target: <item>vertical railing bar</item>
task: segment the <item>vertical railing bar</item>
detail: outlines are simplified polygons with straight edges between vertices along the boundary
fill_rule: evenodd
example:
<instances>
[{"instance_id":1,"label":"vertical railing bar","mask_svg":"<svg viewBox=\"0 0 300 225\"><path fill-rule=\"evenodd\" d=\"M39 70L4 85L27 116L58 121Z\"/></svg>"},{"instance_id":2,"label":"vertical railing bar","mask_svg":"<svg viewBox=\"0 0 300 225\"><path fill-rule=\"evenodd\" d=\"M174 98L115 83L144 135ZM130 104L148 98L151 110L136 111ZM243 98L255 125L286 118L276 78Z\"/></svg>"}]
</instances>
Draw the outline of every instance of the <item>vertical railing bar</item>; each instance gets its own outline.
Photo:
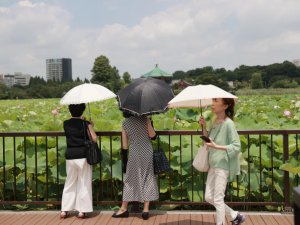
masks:
<instances>
[{"instance_id":1,"label":"vertical railing bar","mask_svg":"<svg viewBox=\"0 0 300 225\"><path fill-rule=\"evenodd\" d=\"M263 201L262 188L262 154L261 150L262 152L261 145L261 134L259 134L259 160L260 164L259 169L260 167L260 174L259 172L260 176L260 200Z\"/></svg>"},{"instance_id":2,"label":"vertical railing bar","mask_svg":"<svg viewBox=\"0 0 300 225\"><path fill-rule=\"evenodd\" d=\"M169 133L168 137L169 147L169 157L170 169L171 167L171 136ZM171 176L172 170L170 170L169 173L169 188L170 200L171 202L171 188L172 190Z\"/></svg>"},{"instance_id":3,"label":"vertical railing bar","mask_svg":"<svg viewBox=\"0 0 300 225\"><path fill-rule=\"evenodd\" d=\"M192 178L192 202L194 202L194 170L193 166L191 166ZM194 136L190 135L191 139L191 162L193 162L193 137Z\"/></svg>"},{"instance_id":4,"label":"vertical railing bar","mask_svg":"<svg viewBox=\"0 0 300 225\"><path fill-rule=\"evenodd\" d=\"M288 171L284 171L284 193L285 209L289 207L290 207L290 203L289 199L290 195L290 188L289 177L289 173ZM282 163L284 163L289 160L289 144L288 142L289 138L287 133L285 132L283 135L283 146L284 154L283 158L284 162Z\"/></svg>"},{"instance_id":5,"label":"vertical railing bar","mask_svg":"<svg viewBox=\"0 0 300 225\"><path fill-rule=\"evenodd\" d=\"M48 181L48 136L45 137L45 143L46 147L45 151L46 149L46 199L48 202L49 195L48 184L49 186Z\"/></svg>"},{"instance_id":6,"label":"vertical railing bar","mask_svg":"<svg viewBox=\"0 0 300 225\"><path fill-rule=\"evenodd\" d=\"M111 193L111 198L113 198L113 171L112 154L113 154L112 151L112 137L110 134L110 165L111 171L110 176L111 174L111 189L110 187Z\"/></svg>"},{"instance_id":7,"label":"vertical railing bar","mask_svg":"<svg viewBox=\"0 0 300 225\"><path fill-rule=\"evenodd\" d=\"M271 167L272 171L271 169L272 179L272 183L271 198L272 203L274 200L274 190L273 192L274 184L274 156L273 141L273 136L271 133Z\"/></svg>"},{"instance_id":8,"label":"vertical railing bar","mask_svg":"<svg viewBox=\"0 0 300 225\"><path fill-rule=\"evenodd\" d=\"M298 139L298 134L296 134L296 158L298 162L299 160L299 154ZM296 184L294 185L299 186L299 175L296 175Z\"/></svg>"},{"instance_id":9,"label":"vertical railing bar","mask_svg":"<svg viewBox=\"0 0 300 225\"><path fill-rule=\"evenodd\" d=\"M103 190L102 175L102 162L100 162L100 169L99 167L100 171L100 175L99 173L100 179L100 190L101 188L100 193L101 199L103 199ZM101 149L102 147L102 137L103 136L99 135L99 145ZM103 150L102 153L103 155Z\"/></svg>"},{"instance_id":10,"label":"vertical railing bar","mask_svg":"<svg viewBox=\"0 0 300 225\"><path fill-rule=\"evenodd\" d=\"M180 135L180 173L181 177L180 175L181 190L181 202L183 199L183 190L182 175L182 135Z\"/></svg>"},{"instance_id":11,"label":"vertical railing bar","mask_svg":"<svg viewBox=\"0 0 300 225\"><path fill-rule=\"evenodd\" d=\"M27 147L26 140L26 136L24 136L24 164L25 176L25 180L24 178L25 182L25 191L26 201L28 200L27 195L28 197L27 188L27 184L28 186L27 181L27 159L26 161L27 157Z\"/></svg>"},{"instance_id":12,"label":"vertical railing bar","mask_svg":"<svg viewBox=\"0 0 300 225\"><path fill-rule=\"evenodd\" d=\"M35 190L36 188L35 198L36 202L38 199L38 182L37 167L37 136L33 136L35 137Z\"/></svg>"},{"instance_id":13,"label":"vertical railing bar","mask_svg":"<svg viewBox=\"0 0 300 225\"><path fill-rule=\"evenodd\" d=\"M59 162L58 157L59 159L58 148L58 136L56 136L56 159L57 171L56 176L57 192L57 201L59 201L60 192L59 183Z\"/></svg>"},{"instance_id":14,"label":"vertical railing bar","mask_svg":"<svg viewBox=\"0 0 300 225\"><path fill-rule=\"evenodd\" d=\"M251 194L251 187L250 185L251 179L250 172L251 174L250 167L251 166L250 163L251 165L250 158L250 136L248 133L247 137L248 153L248 194L247 198L249 201Z\"/></svg>"},{"instance_id":15,"label":"vertical railing bar","mask_svg":"<svg viewBox=\"0 0 300 225\"><path fill-rule=\"evenodd\" d=\"M13 140L13 153L14 167L13 172L14 176L13 181L14 179L14 185L13 183L14 189L14 200L16 200L16 195L17 191L16 184L16 175L17 177L16 172L16 139L15 141L16 137L14 135Z\"/></svg>"},{"instance_id":16,"label":"vertical railing bar","mask_svg":"<svg viewBox=\"0 0 300 225\"><path fill-rule=\"evenodd\" d=\"M160 185L161 187L160 182L160 177L161 176L157 175L158 190L159 196L160 194ZM160 134L158 134L157 139L157 147L158 145L157 150L160 148ZM154 152L154 149L153 150Z\"/></svg>"},{"instance_id":17,"label":"vertical railing bar","mask_svg":"<svg viewBox=\"0 0 300 225\"><path fill-rule=\"evenodd\" d=\"M5 202L6 190L5 192L6 186L6 172L5 174L6 170L5 172L6 166L5 151L5 138L3 135L2 139L3 139L2 145L3 143L3 197Z\"/></svg>"}]
</instances>

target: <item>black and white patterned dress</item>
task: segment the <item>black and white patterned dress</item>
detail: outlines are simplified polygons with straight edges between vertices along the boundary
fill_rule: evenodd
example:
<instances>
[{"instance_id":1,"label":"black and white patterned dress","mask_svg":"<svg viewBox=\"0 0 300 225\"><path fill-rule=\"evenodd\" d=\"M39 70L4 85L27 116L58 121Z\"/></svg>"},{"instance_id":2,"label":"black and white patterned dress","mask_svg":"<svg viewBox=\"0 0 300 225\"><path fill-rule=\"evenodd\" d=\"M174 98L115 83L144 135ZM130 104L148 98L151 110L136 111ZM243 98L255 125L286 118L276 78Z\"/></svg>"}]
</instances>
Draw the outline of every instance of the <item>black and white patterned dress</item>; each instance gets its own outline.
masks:
<instances>
[{"instance_id":1,"label":"black and white patterned dress","mask_svg":"<svg viewBox=\"0 0 300 225\"><path fill-rule=\"evenodd\" d=\"M129 146L129 151L127 167L126 172L124 179L123 201L137 201L141 202L158 200L159 196L156 178L154 174L153 165L153 150L151 141L148 135L147 126L147 118L143 116L138 117L132 116L123 121L123 127L127 135Z\"/></svg>"}]
</instances>

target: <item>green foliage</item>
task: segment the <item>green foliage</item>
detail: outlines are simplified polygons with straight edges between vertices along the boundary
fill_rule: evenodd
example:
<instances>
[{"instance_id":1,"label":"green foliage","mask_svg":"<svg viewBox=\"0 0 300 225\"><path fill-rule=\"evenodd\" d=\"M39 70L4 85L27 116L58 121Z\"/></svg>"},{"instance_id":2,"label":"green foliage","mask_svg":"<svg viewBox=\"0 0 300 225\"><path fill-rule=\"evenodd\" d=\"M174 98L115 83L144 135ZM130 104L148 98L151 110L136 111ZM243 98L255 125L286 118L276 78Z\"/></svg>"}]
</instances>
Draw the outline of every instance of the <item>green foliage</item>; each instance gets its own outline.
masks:
<instances>
[{"instance_id":1,"label":"green foliage","mask_svg":"<svg viewBox=\"0 0 300 225\"><path fill-rule=\"evenodd\" d=\"M106 56L102 55L95 59L94 65L91 71L92 73L92 77L91 81L94 83L97 83L102 85L106 87L116 93L126 84L128 84L131 82L131 78L129 72L125 72L123 76L123 81L120 77L119 72L117 68L111 66L109 60Z\"/></svg>"},{"instance_id":2,"label":"green foliage","mask_svg":"<svg viewBox=\"0 0 300 225\"><path fill-rule=\"evenodd\" d=\"M131 75L127 72L126 71L123 75L123 80L125 84L130 84L131 82Z\"/></svg>"},{"instance_id":3,"label":"green foliage","mask_svg":"<svg viewBox=\"0 0 300 225\"><path fill-rule=\"evenodd\" d=\"M265 66L250 66L242 65L232 71L221 68L214 68L210 66L205 66L207 67L193 69L186 72L180 71L175 71L173 74L174 79L183 79L193 84L213 84L222 88L228 91L227 81L234 81L234 88L235 90L243 88L250 88L250 87L255 89L264 87L267 88L273 87L284 86L284 88L291 88L298 87L300 82L300 68L296 66L292 63L287 61L282 62L284 63L277 63ZM290 85L285 82L283 86L279 81L283 80L290 81L294 82ZM261 74L261 78L252 78L253 74Z\"/></svg>"},{"instance_id":4,"label":"green foliage","mask_svg":"<svg viewBox=\"0 0 300 225\"><path fill-rule=\"evenodd\" d=\"M258 89L263 88L262 78L260 73L253 73L251 79L251 88L254 89Z\"/></svg>"},{"instance_id":5,"label":"green foliage","mask_svg":"<svg viewBox=\"0 0 300 225\"><path fill-rule=\"evenodd\" d=\"M227 200L240 201L283 201L284 186L283 179L283 171L290 171L290 183L295 185L295 178L300 176L300 165L297 156L299 136L290 135L289 142L289 161L283 161L283 138L279 135L255 135L245 136L241 135L242 154L240 159L241 165L241 175L230 185L227 195ZM48 182L49 193L48 200L59 200L61 196L57 196L57 189L62 190L65 177L64 151L66 146L64 137L54 138L46 137L29 138L17 137L15 141L16 155L13 154L14 144L13 138L5 138L5 174L6 178L5 191L5 198L9 199L15 192L20 199L36 200L45 200L45 189ZM195 171L191 166L192 160L202 142L198 136L162 136L152 144L155 148L159 145L165 152L171 163L173 172L159 176L160 197L162 201L173 201L182 200L199 202L204 200L205 174ZM272 96L249 96L239 97L236 103L235 123L238 130L261 129L297 129L300 125L300 97L296 95L274 95ZM37 99L33 100L6 100L0 102L0 131L63 131L62 122L70 117L67 107L59 107L59 99ZM122 200L122 179L120 155L120 137L101 137L101 145L104 160L101 165L96 166L93 173L94 199L105 200ZM152 116L156 130L200 130L198 121L200 114L200 109L171 109L167 113ZM107 101L90 103L91 115L94 122L96 131L105 131L120 130L123 119L122 114L118 109L118 104L115 98ZM202 113L207 122L212 120L212 115L209 108L205 108ZM0 177L3 178L3 154L0 150ZM3 197L3 183L0 181L0 198ZM27 172L26 179L27 184L25 188L25 160ZM290 116L283 115L286 110L291 112ZM53 108L57 110L58 114L51 114ZM0 139L0 149L3 145L3 139ZM16 178L16 190L14 190L14 178ZM84 115L89 118L88 110ZM17 164L14 171L14 163ZM46 177L46 171L48 175L48 181ZM35 188L38 181L38 189ZM46 155L48 160L46 165ZM250 150L248 154L248 145Z\"/></svg>"}]
</instances>

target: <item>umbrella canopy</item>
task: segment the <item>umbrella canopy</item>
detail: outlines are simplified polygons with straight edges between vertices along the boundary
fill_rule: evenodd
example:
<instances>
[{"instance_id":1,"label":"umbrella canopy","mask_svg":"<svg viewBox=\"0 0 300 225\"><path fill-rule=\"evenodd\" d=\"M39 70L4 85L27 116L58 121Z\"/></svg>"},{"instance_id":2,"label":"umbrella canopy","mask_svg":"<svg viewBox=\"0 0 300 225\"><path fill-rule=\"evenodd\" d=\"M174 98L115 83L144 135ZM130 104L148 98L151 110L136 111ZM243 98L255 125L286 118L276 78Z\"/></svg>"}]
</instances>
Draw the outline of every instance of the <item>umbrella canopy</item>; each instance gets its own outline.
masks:
<instances>
[{"instance_id":1,"label":"umbrella canopy","mask_svg":"<svg viewBox=\"0 0 300 225\"><path fill-rule=\"evenodd\" d=\"M169 108L195 108L204 107L212 104L212 99L215 98L237 98L237 97L226 91L220 88L213 85L199 85L195 86L190 86L186 88L182 91L168 103Z\"/></svg>"},{"instance_id":2,"label":"umbrella canopy","mask_svg":"<svg viewBox=\"0 0 300 225\"><path fill-rule=\"evenodd\" d=\"M137 78L134 82L130 84L120 91L117 95L120 110L128 112L134 115L148 115L160 113L167 111L168 103L174 96L173 92L170 86L164 81L152 78Z\"/></svg>"},{"instance_id":3,"label":"umbrella canopy","mask_svg":"<svg viewBox=\"0 0 300 225\"><path fill-rule=\"evenodd\" d=\"M116 96L113 92L106 88L98 84L84 83L73 88L66 93L60 101L60 104L63 105L77 104L94 102L116 97Z\"/></svg>"}]
</instances>

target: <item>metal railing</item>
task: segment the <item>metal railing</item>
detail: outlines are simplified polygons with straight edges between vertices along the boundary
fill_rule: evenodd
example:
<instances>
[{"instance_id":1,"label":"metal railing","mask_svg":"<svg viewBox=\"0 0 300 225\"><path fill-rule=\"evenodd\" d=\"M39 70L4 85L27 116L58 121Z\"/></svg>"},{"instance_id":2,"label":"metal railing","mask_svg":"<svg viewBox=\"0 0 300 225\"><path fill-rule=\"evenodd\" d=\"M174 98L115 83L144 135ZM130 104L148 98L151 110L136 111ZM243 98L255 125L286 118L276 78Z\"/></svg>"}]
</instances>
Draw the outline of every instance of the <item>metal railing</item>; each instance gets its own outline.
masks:
<instances>
[{"instance_id":1,"label":"metal railing","mask_svg":"<svg viewBox=\"0 0 300 225\"><path fill-rule=\"evenodd\" d=\"M64 153L66 145L64 132L2 132L0 136L0 205L14 204L39 205L60 205L65 176L65 162ZM225 200L231 205L248 206L279 206L286 210L290 209L292 198L292 188L299 185L299 176L279 168L289 161L290 157L299 162L299 149L298 142L300 130L253 130L249 131L239 131L242 145L242 171L241 175L236 177L236 180L228 185L227 192ZM160 199L154 203L158 205L176 205L203 206L207 204L204 200L206 174L197 172L192 166L192 161L200 144L199 131L158 131L159 139L153 143L154 148L162 148L169 159L172 169L169 173L158 176L158 182L160 193ZM123 175L121 171L121 164L119 151L121 146L121 132L117 131L97 132L98 142L101 147L104 160L98 165L93 167L93 197L95 205L117 205L122 199Z\"/></svg>"}]
</instances>

